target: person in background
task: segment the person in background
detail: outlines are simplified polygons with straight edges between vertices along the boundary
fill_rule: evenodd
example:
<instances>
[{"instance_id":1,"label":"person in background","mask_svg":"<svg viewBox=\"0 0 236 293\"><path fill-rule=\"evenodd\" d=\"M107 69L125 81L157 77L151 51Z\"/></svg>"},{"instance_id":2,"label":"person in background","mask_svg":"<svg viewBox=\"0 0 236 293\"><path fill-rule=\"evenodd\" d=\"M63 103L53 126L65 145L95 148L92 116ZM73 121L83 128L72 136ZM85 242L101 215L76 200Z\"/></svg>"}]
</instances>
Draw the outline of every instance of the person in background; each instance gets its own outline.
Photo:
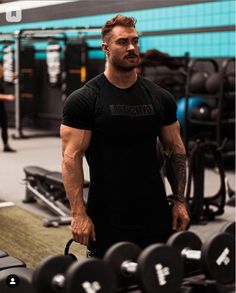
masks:
<instances>
[{"instance_id":1,"label":"person in background","mask_svg":"<svg viewBox=\"0 0 236 293\"><path fill-rule=\"evenodd\" d=\"M12 149L9 144L8 141L8 130L7 113L5 107L5 101L10 101L14 100L14 95L8 94L4 94L3 83L3 67L0 63L0 119L1 135L3 143L3 151L6 152L16 152L16 150Z\"/></svg>"}]
</instances>

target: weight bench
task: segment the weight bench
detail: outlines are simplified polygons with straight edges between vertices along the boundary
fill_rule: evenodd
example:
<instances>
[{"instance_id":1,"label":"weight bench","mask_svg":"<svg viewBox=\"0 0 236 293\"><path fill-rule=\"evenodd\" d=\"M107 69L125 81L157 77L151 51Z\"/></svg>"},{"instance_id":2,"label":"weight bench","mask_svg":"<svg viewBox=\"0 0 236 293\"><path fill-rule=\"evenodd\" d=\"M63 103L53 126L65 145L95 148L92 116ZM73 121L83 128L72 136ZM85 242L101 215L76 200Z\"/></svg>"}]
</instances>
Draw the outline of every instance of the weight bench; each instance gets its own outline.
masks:
<instances>
[{"instance_id":1,"label":"weight bench","mask_svg":"<svg viewBox=\"0 0 236 293\"><path fill-rule=\"evenodd\" d=\"M0 258L4 257L8 255L5 251L1 250L0 251Z\"/></svg>"},{"instance_id":2,"label":"weight bench","mask_svg":"<svg viewBox=\"0 0 236 293\"><path fill-rule=\"evenodd\" d=\"M43 225L47 227L52 226L66 225L70 224L71 220L71 216L69 202L65 190L63 182L62 175L60 172L52 171L36 166L27 166L23 169L25 174L26 190L25 199L22 201L25 203L32 203L38 200L44 203L46 207L50 209L57 217L48 218L43 220ZM87 188L89 186L89 182L85 180L84 184L84 188Z\"/></svg>"},{"instance_id":3,"label":"weight bench","mask_svg":"<svg viewBox=\"0 0 236 293\"><path fill-rule=\"evenodd\" d=\"M26 267L26 264L21 260L12 256L10 256L6 253L4 251L5 255L6 256L2 256L0 259L0 271L10 268L21 267Z\"/></svg>"}]
</instances>

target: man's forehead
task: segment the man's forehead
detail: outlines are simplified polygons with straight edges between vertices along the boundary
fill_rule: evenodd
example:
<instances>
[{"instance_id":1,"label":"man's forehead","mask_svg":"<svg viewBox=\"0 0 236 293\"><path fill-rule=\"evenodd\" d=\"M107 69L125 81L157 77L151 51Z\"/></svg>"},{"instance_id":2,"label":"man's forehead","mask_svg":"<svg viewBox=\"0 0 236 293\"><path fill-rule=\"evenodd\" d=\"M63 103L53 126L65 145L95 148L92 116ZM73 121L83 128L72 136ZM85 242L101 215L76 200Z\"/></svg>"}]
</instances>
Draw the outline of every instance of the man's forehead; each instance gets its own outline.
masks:
<instances>
[{"instance_id":1,"label":"man's forehead","mask_svg":"<svg viewBox=\"0 0 236 293\"><path fill-rule=\"evenodd\" d=\"M116 26L112 29L111 34L111 38L129 38L138 37L138 34L135 28L131 27L117 26Z\"/></svg>"}]
</instances>

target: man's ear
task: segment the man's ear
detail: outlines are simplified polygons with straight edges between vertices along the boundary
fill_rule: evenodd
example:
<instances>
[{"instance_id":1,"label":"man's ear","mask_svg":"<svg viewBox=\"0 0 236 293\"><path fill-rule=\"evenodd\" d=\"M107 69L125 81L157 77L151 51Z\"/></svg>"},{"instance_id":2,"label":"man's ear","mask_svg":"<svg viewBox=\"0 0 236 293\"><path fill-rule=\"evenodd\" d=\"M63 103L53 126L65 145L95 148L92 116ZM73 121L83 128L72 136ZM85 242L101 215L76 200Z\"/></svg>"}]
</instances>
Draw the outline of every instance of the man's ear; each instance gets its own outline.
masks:
<instances>
[{"instance_id":1,"label":"man's ear","mask_svg":"<svg viewBox=\"0 0 236 293\"><path fill-rule=\"evenodd\" d=\"M109 55L109 48L108 44L104 42L103 44L102 42L102 49L106 55Z\"/></svg>"}]
</instances>

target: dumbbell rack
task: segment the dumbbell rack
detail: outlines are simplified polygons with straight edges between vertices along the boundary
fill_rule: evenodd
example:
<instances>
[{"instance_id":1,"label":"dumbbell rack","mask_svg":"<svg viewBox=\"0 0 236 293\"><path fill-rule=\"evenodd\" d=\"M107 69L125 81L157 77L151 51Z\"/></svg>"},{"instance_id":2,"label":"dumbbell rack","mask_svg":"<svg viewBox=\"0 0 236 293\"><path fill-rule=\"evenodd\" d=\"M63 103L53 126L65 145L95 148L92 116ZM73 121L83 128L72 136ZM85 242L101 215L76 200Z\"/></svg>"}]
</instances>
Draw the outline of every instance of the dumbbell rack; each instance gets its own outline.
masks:
<instances>
[{"instance_id":1,"label":"dumbbell rack","mask_svg":"<svg viewBox=\"0 0 236 293\"><path fill-rule=\"evenodd\" d=\"M189 166L189 172L186 195L186 199L190 205L190 209L192 213L192 218L193 222L198 222L204 219L211 220L217 215L220 215L224 213L224 209L226 194L225 177L222 153L227 139L223 138L222 131L223 126L233 122L232 119L222 119L223 100L225 91L225 73L229 64L234 59L228 59L224 61L221 68L214 59L194 59L189 62L186 89L185 109L184 118L184 126L183 133L185 146L190 159ZM200 65L209 65L213 68L213 72L218 74L219 79L218 90L212 94L207 93L206 89L201 89L201 93L193 92L191 86L191 77L197 72L196 69ZM218 115L216 121L209 120L203 121L191 118L189 118L189 98L195 96L211 101L215 102L218 108ZM219 171L219 175L220 187L216 195L204 197L204 177L205 159L209 159L214 160L215 165ZM195 139L194 143L190 143L189 124L202 127L204 132L199 134ZM194 186L193 197L190 196L192 178L193 180ZM209 208L214 206L213 211ZM190 144L192 148L190 152Z\"/></svg>"},{"instance_id":2,"label":"dumbbell rack","mask_svg":"<svg viewBox=\"0 0 236 293\"><path fill-rule=\"evenodd\" d=\"M234 72L227 71L232 63L234 64L234 71L235 69L235 59L233 58L228 58L230 59L225 59L222 64L222 81L223 97L220 101L221 102L220 106L221 111L219 111L221 116L221 124L226 127L235 125L235 116L231 118L224 119L222 116L223 108L223 98L230 97L231 99L235 101L235 91L232 89L227 89L226 85L226 81L228 77L228 76L232 74L233 76L235 78L235 70ZM233 150L224 150L224 157L231 157L235 156L235 151L233 147ZM220 137L218 138L222 140L222 137ZM235 81L235 80L234 78L234 83ZM233 139L234 141L234 136Z\"/></svg>"},{"instance_id":3,"label":"dumbbell rack","mask_svg":"<svg viewBox=\"0 0 236 293\"><path fill-rule=\"evenodd\" d=\"M160 55L153 58L145 57L145 53L140 65L142 74L143 75L153 81L160 86L171 92L177 99L184 94L187 74L187 66L189 61L189 57L188 53L181 57L167 57L163 58L160 51ZM154 68L156 71L149 76L148 72L148 68ZM173 82L169 83L171 79Z\"/></svg>"},{"instance_id":4,"label":"dumbbell rack","mask_svg":"<svg viewBox=\"0 0 236 293\"><path fill-rule=\"evenodd\" d=\"M193 92L191 89L191 79L194 73L196 73L196 67L200 64L204 64L213 66L214 73L215 72L219 72L219 67L217 63L214 59L205 59L199 58L201 59L194 59L190 61L187 72L186 92L185 95L185 103L184 124L183 133L185 146L188 151L189 137L190 137L188 128L190 123L196 125L212 126L216 126L216 122L212 121L201 121L193 119L189 119L188 117L189 109L189 100L191 96L195 96L204 98L207 100L213 99L214 100L219 100L222 95L223 90L222 87L222 83L220 86L219 92L213 95L204 93ZM218 131L215 136L218 138L220 134ZM215 128L218 129L218 127Z\"/></svg>"},{"instance_id":5,"label":"dumbbell rack","mask_svg":"<svg viewBox=\"0 0 236 293\"><path fill-rule=\"evenodd\" d=\"M224 127L235 124L235 119L231 118L227 119L223 118L223 101L226 95L235 95L235 92L228 92L225 81L227 75L227 71L230 64L236 60L232 58L225 59L220 67L217 62L213 59L204 59L200 58L198 59L194 59L189 62L187 73L187 77L185 97L185 104L184 123L183 134L185 146L188 152L190 138L188 126L191 124L197 126L202 126L204 130L205 127L213 129L214 134L213 139L220 147L225 139L222 132L223 128ZM213 68L213 72L219 74L219 81L218 90L215 94L210 94L206 92L202 92L200 93L191 91L191 79L192 75L196 72L196 67L200 64L211 65ZM189 97L193 96L201 97L209 101L214 101L218 109L218 113L217 117L215 121L210 120L206 121L201 121L196 119L188 118L189 106ZM205 138L210 136L213 134L208 132L206 133L203 132L200 136ZM223 157L230 156L234 155L234 151L229 152L225 152Z\"/></svg>"},{"instance_id":6,"label":"dumbbell rack","mask_svg":"<svg viewBox=\"0 0 236 293\"><path fill-rule=\"evenodd\" d=\"M235 275L234 271L235 255L234 251L235 243L235 236L234 232L235 222L229 222L217 233L212 235L203 243L197 234L189 231L176 232L168 239L167 243L154 243L142 249L134 243L125 241L115 243L108 248L103 258L90 257L79 260L75 255L69 252L73 239L68 241L64 250L64 254L48 256L41 261L34 270L27 267L23 261L8 255L5 251L0 251L0 291L6 293L14 292L19 293L25 292L32 293L56 293L60 292L71 293L83 292L92 293L98 292L109 293L191 293L214 293L234 293L235 281Z\"/></svg>"}]
</instances>

